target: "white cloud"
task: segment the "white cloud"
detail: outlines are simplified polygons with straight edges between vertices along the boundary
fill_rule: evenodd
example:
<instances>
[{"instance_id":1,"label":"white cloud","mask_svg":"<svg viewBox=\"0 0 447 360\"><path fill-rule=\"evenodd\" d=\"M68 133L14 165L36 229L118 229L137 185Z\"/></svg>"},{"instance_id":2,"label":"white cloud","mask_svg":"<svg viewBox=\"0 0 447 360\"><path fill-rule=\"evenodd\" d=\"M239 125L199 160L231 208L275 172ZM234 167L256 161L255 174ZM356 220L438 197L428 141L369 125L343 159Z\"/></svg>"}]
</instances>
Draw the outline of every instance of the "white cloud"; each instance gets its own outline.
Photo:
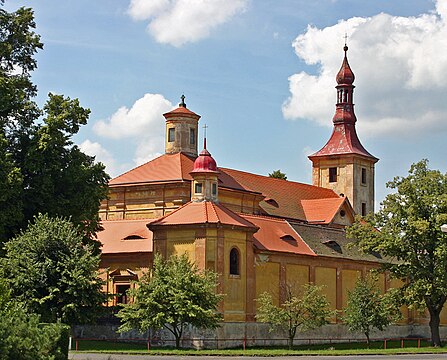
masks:
<instances>
[{"instance_id":1,"label":"white cloud","mask_svg":"<svg viewBox=\"0 0 447 360\"><path fill-rule=\"evenodd\" d=\"M248 0L149 0L132 0L128 9L128 14L135 20L145 20L149 21L148 32L154 37L157 42L168 44L178 47L190 42L194 42L209 36L211 30L228 21L236 14L245 11L248 5Z\"/></svg>"},{"instance_id":2,"label":"white cloud","mask_svg":"<svg viewBox=\"0 0 447 360\"><path fill-rule=\"evenodd\" d=\"M135 165L139 165L156 157L164 153L164 149L165 119L162 114L173 110L173 105L160 94L146 94L136 101L130 109L124 106L120 108L107 120L101 120L96 123L93 128L98 135L120 141L128 140L129 147L135 147L134 159ZM93 154L97 155L99 160L112 167L115 165L112 161L101 160L100 156L105 156L109 154L97 143L89 143L83 145L92 149Z\"/></svg>"},{"instance_id":3,"label":"white cloud","mask_svg":"<svg viewBox=\"0 0 447 360\"><path fill-rule=\"evenodd\" d=\"M79 145L80 150L86 154L90 156L95 156L96 161L102 162L106 167L106 172L113 177L119 174L120 170L116 163L116 162L111 154L97 142L93 142L87 139Z\"/></svg>"},{"instance_id":4,"label":"white cloud","mask_svg":"<svg viewBox=\"0 0 447 360\"><path fill-rule=\"evenodd\" d=\"M151 137L163 135L164 131L164 118L162 114L172 109L172 104L160 94L145 94L142 98L138 99L130 109L124 106L120 108L106 121L102 120L97 122L94 126L94 131L98 134L105 137L116 139L121 139L125 137L131 137L140 136L149 132Z\"/></svg>"},{"instance_id":5,"label":"white cloud","mask_svg":"<svg viewBox=\"0 0 447 360\"><path fill-rule=\"evenodd\" d=\"M415 17L398 17L382 13L368 18L355 17L323 29L309 26L306 32L298 36L293 43L296 55L310 65L319 65L319 72L316 76L303 72L289 76L290 96L283 105L283 116L288 119L308 119L327 126L332 126L331 120L335 110L335 76L339 69L343 58L342 46L343 36L347 32L349 49L348 56L350 64L356 76L355 85L357 86L355 94L356 112L362 136L369 135L373 136L399 133L408 135L441 129L447 117L447 103L445 99L447 64L447 6L445 0L437 0L435 11Z\"/></svg>"}]
</instances>

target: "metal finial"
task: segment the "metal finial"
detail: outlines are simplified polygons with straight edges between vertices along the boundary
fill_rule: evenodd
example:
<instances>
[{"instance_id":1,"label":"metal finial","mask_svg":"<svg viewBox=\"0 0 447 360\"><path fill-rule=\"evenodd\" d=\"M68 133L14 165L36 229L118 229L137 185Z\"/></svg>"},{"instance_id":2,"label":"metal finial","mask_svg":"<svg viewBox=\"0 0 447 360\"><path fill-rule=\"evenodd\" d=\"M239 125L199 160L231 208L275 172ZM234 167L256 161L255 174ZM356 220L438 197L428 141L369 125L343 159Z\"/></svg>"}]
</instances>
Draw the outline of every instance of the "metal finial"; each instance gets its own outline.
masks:
<instances>
[{"instance_id":1,"label":"metal finial","mask_svg":"<svg viewBox=\"0 0 447 360\"><path fill-rule=\"evenodd\" d=\"M344 43L344 48L343 48L346 53L348 49L347 43L347 40L348 36L346 32L345 31L344 40L345 40Z\"/></svg>"},{"instance_id":2,"label":"metal finial","mask_svg":"<svg viewBox=\"0 0 447 360\"><path fill-rule=\"evenodd\" d=\"M205 123L203 127L204 131L204 149L206 149L206 130L208 127Z\"/></svg>"},{"instance_id":3,"label":"metal finial","mask_svg":"<svg viewBox=\"0 0 447 360\"><path fill-rule=\"evenodd\" d=\"M186 108L186 104L184 100L185 100L185 96L182 94L180 98L181 98L181 104L180 102L179 106L182 107Z\"/></svg>"}]
</instances>

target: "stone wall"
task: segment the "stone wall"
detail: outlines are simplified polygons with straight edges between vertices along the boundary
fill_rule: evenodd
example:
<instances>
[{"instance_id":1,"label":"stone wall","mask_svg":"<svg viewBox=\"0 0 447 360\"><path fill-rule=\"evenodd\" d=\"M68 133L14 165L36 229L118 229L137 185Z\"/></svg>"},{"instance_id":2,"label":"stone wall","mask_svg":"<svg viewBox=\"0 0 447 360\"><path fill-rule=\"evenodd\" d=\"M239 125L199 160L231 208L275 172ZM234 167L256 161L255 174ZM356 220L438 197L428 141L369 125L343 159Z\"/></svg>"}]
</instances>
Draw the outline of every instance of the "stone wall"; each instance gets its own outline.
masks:
<instances>
[{"instance_id":1,"label":"stone wall","mask_svg":"<svg viewBox=\"0 0 447 360\"><path fill-rule=\"evenodd\" d=\"M287 333L276 331L270 332L266 324L252 322L254 323L223 323L221 327L215 330L200 330L189 327L185 330L181 347L190 348L221 348L242 347L244 340L247 347L260 346L287 345ZM131 339L145 342L150 337L152 346L175 346L174 337L166 330L155 331L151 330L143 334L137 332L117 333L118 325L85 325L74 327L74 337L81 339L99 339L103 340L110 339L125 341ZM359 333L350 333L345 326L340 324L330 324L313 331L298 333L295 339L295 345L314 343L330 343L352 341L365 341L365 337ZM373 331L370 339L399 338L430 338L430 330L428 326L418 325L392 325L385 332ZM447 326L440 326L441 339L447 338Z\"/></svg>"}]
</instances>

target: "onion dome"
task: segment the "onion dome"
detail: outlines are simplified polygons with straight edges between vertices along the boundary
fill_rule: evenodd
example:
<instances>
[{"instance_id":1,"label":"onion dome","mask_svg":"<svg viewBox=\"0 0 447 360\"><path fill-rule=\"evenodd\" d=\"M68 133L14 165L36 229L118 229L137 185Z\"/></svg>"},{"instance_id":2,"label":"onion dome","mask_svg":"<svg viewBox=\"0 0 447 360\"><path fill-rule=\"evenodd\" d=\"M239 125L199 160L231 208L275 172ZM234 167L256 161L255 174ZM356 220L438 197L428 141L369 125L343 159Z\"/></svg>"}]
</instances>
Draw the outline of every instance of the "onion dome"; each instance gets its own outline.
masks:
<instances>
[{"instance_id":1,"label":"onion dome","mask_svg":"<svg viewBox=\"0 0 447 360\"><path fill-rule=\"evenodd\" d=\"M345 45L343 49L345 53L344 59L341 67L338 73L337 72L336 80L339 85L341 85L345 84L350 85L354 82L355 78L354 74L351 69L349 65L347 57L347 53L348 47Z\"/></svg>"},{"instance_id":2,"label":"onion dome","mask_svg":"<svg viewBox=\"0 0 447 360\"><path fill-rule=\"evenodd\" d=\"M196 159L194 163L194 167L192 171L191 170L191 174L196 173L218 173L216 161L213 158L205 146L205 148L201 151L199 155Z\"/></svg>"}]
</instances>

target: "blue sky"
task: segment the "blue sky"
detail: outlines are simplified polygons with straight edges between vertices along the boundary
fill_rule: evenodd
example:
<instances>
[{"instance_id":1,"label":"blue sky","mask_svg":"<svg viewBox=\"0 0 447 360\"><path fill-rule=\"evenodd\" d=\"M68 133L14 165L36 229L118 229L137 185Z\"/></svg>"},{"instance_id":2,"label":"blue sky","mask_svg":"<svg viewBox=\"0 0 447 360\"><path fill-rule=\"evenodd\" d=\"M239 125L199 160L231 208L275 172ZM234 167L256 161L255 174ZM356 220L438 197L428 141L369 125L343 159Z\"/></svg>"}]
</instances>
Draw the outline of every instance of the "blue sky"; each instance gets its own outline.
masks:
<instances>
[{"instance_id":1,"label":"blue sky","mask_svg":"<svg viewBox=\"0 0 447 360\"><path fill-rule=\"evenodd\" d=\"M38 68L32 76L39 89L38 103L43 104L49 91L80 99L82 105L91 109L90 121L75 139L82 149L105 163L110 174L115 176L164 152L164 119L161 114L177 106L181 94L185 94L188 108L202 116L200 123L208 125L207 144L218 165L265 175L279 168L292 180L309 183L311 179L311 164L306 155L320 149L329 139L335 107L335 77L343 57L343 34L348 33L349 60L356 77L355 102L359 137L367 150L380 159L376 166L376 199L379 203L387 192L384 183L397 175L406 175L410 164L424 158L429 158L431 167L446 171L447 135L447 5L445 0L294 0L63 0L16 1L6 0L5 8L10 11L22 6L32 6L45 49L38 54Z\"/></svg>"}]
</instances>

